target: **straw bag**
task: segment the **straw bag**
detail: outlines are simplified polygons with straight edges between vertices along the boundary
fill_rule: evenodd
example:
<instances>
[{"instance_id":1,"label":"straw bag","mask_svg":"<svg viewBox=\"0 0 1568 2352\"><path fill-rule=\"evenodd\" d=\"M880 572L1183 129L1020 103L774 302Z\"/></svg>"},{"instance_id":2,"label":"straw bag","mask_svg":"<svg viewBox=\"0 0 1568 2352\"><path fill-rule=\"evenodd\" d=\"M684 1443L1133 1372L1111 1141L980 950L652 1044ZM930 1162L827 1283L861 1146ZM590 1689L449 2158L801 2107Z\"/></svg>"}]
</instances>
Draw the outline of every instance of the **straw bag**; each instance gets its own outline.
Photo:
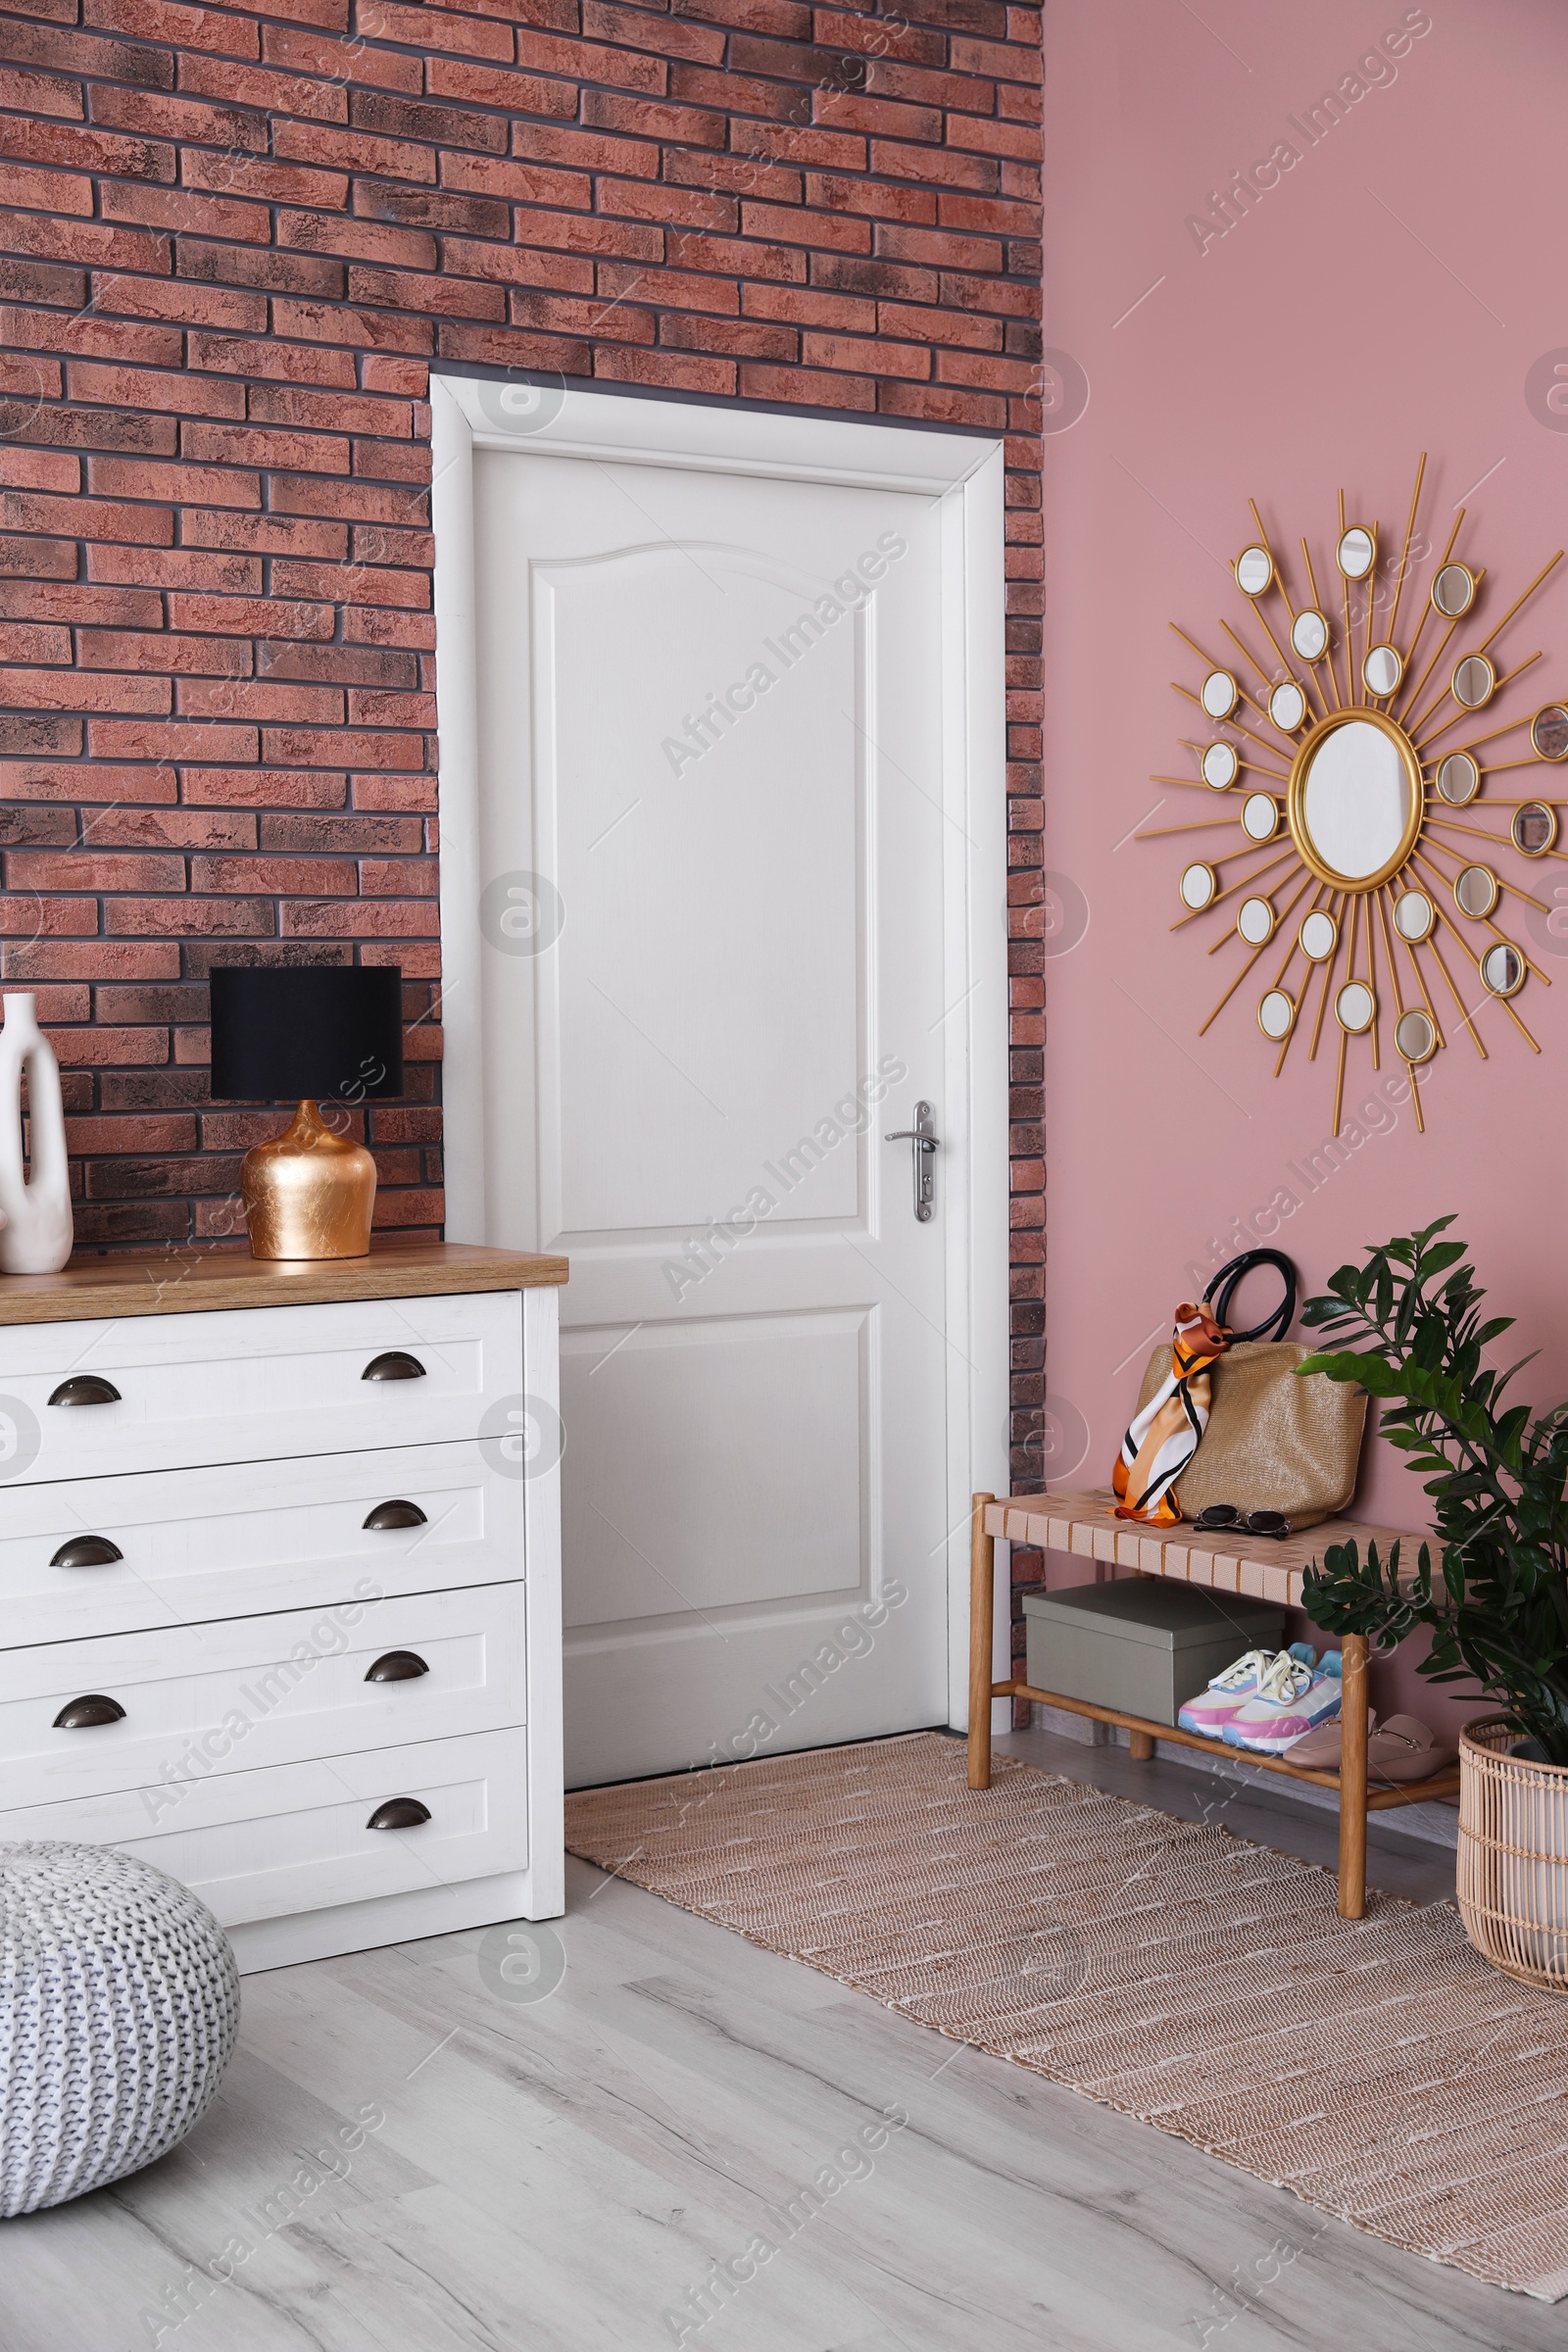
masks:
<instances>
[{"instance_id":1,"label":"straw bag","mask_svg":"<svg viewBox=\"0 0 1568 2352\"><path fill-rule=\"evenodd\" d=\"M1232 1261L1212 1279L1209 1303L1178 1309L1178 1318L1202 1317L1194 1335L1202 1347L1201 1376L1207 1383L1206 1411L1184 1408L1192 1441L1164 1488L1162 1512L1122 1505L1122 1514L1169 1525L1218 1504L1284 1513L1294 1530L1308 1528L1344 1509L1354 1492L1366 1412L1366 1392L1319 1374L1298 1379L1295 1369L1312 1350L1280 1338L1294 1317L1297 1292L1296 1270L1280 1251L1254 1250ZM1262 1262L1281 1270L1287 1287L1279 1306L1252 1330L1235 1335L1226 1328L1227 1312L1244 1274ZM1181 1387L1170 1343L1152 1351L1123 1453L1163 1389L1173 1402Z\"/></svg>"}]
</instances>

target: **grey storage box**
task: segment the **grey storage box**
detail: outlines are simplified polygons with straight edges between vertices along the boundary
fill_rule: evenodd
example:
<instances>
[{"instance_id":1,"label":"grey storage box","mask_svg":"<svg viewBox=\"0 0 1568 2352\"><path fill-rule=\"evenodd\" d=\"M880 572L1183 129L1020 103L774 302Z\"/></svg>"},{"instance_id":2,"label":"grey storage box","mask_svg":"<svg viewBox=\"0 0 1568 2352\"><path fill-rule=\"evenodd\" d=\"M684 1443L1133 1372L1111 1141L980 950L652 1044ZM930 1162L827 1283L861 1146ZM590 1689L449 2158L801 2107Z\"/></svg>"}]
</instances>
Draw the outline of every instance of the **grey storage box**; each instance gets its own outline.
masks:
<instances>
[{"instance_id":1,"label":"grey storage box","mask_svg":"<svg viewBox=\"0 0 1568 2352\"><path fill-rule=\"evenodd\" d=\"M1257 1598L1214 1592L1169 1579L1140 1576L1102 1585L1025 1594L1028 1681L1035 1689L1174 1726L1180 1708L1249 1648L1278 1649L1284 1632L1285 1608Z\"/></svg>"}]
</instances>

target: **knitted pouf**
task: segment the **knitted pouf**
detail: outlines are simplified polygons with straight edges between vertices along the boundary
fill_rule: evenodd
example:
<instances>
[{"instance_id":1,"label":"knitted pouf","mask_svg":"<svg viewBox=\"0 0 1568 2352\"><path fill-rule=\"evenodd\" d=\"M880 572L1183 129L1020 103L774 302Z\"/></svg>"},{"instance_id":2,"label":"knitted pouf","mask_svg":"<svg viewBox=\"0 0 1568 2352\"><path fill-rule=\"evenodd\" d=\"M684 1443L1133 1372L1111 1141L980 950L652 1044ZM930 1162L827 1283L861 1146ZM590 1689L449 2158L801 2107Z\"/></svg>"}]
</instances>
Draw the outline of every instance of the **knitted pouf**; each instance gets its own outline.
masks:
<instances>
[{"instance_id":1,"label":"knitted pouf","mask_svg":"<svg viewBox=\"0 0 1568 2352\"><path fill-rule=\"evenodd\" d=\"M60 1842L0 1843L0 2216L10 2217L64 2202L134 2172L165 2154L190 2131L215 2095L236 2038L239 2009L239 1978L231 1946L213 1916L187 1888L152 1866L110 1848Z\"/></svg>"}]
</instances>

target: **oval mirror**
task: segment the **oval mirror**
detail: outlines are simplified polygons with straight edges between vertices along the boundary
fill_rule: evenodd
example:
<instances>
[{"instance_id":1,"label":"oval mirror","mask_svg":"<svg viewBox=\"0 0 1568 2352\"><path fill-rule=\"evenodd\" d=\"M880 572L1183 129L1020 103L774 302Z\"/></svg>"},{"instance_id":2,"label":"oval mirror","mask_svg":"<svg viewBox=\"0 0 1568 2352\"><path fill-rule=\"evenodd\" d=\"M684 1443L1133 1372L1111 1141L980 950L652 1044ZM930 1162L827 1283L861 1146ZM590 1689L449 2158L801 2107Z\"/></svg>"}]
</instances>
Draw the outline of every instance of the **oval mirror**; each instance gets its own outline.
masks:
<instances>
[{"instance_id":1,"label":"oval mirror","mask_svg":"<svg viewBox=\"0 0 1568 2352\"><path fill-rule=\"evenodd\" d=\"M1487 657L1478 654L1465 657L1456 666L1451 683L1453 699L1465 710L1475 710L1484 707L1490 700L1495 688L1496 674L1491 662Z\"/></svg>"},{"instance_id":2,"label":"oval mirror","mask_svg":"<svg viewBox=\"0 0 1568 2352\"><path fill-rule=\"evenodd\" d=\"M1274 688L1269 699L1269 714L1275 725L1286 734L1295 733L1302 724L1306 715L1306 703L1302 688L1293 680L1280 683Z\"/></svg>"},{"instance_id":3,"label":"oval mirror","mask_svg":"<svg viewBox=\"0 0 1568 2352\"><path fill-rule=\"evenodd\" d=\"M1298 943L1307 959L1314 962L1326 960L1336 950L1339 935L1338 924L1334 917L1321 908L1308 913L1300 925Z\"/></svg>"},{"instance_id":4,"label":"oval mirror","mask_svg":"<svg viewBox=\"0 0 1568 2352\"><path fill-rule=\"evenodd\" d=\"M1272 583L1274 574L1272 560L1267 550L1257 545L1245 549L1237 560L1235 567L1238 584L1249 597L1255 598L1265 593Z\"/></svg>"},{"instance_id":5,"label":"oval mirror","mask_svg":"<svg viewBox=\"0 0 1568 2352\"><path fill-rule=\"evenodd\" d=\"M1297 1014L1296 1003L1285 990L1276 989L1268 992L1261 1001L1257 1016L1259 1025L1265 1035L1273 1042L1281 1042L1289 1036Z\"/></svg>"},{"instance_id":6,"label":"oval mirror","mask_svg":"<svg viewBox=\"0 0 1568 2352\"><path fill-rule=\"evenodd\" d=\"M1437 775L1437 786L1440 796L1449 805L1457 807L1467 806L1479 789L1481 777L1478 764L1467 752L1455 752L1448 755L1440 762Z\"/></svg>"},{"instance_id":7,"label":"oval mirror","mask_svg":"<svg viewBox=\"0 0 1568 2352\"><path fill-rule=\"evenodd\" d=\"M1371 1027L1377 1009L1376 999L1371 988L1363 981L1353 980L1345 984L1336 995L1336 1015L1342 1028L1351 1035L1362 1034Z\"/></svg>"},{"instance_id":8,"label":"oval mirror","mask_svg":"<svg viewBox=\"0 0 1568 2352\"><path fill-rule=\"evenodd\" d=\"M1347 578L1360 580L1368 574L1375 561L1376 545L1374 534L1361 526L1352 526L1342 535L1337 548L1337 563Z\"/></svg>"},{"instance_id":9,"label":"oval mirror","mask_svg":"<svg viewBox=\"0 0 1568 2352\"><path fill-rule=\"evenodd\" d=\"M1211 866L1202 862L1195 862L1184 869L1179 884L1181 900L1188 908L1195 911L1202 909L1211 904L1217 892L1217 878Z\"/></svg>"},{"instance_id":10,"label":"oval mirror","mask_svg":"<svg viewBox=\"0 0 1568 2352\"><path fill-rule=\"evenodd\" d=\"M1526 857L1541 858L1550 851L1556 839L1557 821L1555 810L1544 803L1535 802L1522 805L1514 813L1510 830L1515 847Z\"/></svg>"},{"instance_id":11,"label":"oval mirror","mask_svg":"<svg viewBox=\"0 0 1568 2352\"><path fill-rule=\"evenodd\" d=\"M1523 985L1528 970L1522 953L1509 943L1499 942L1486 951L1481 959L1481 974L1485 987L1494 996L1505 998L1515 995Z\"/></svg>"},{"instance_id":12,"label":"oval mirror","mask_svg":"<svg viewBox=\"0 0 1568 2352\"><path fill-rule=\"evenodd\" d=\"M1227 789L1235 780L1239 770L1239 757L1233 746L1224 742L1214 742L1205 748L1200 764L1203 781L1215 789Z\"/></svg>"},{"instance_id":13,"label":"oval mirror","mask_svg":"<svg viewBox=\"0 0 1568 2352\"><path fill-rule=\"evenodd\" d=\"M1363 679L1369 693L1376 699L1385 699L1396 692L1402 676L1403 666L1402 658L1395 647L1388 643L1372 647L1365 657L1362 667Z\"/></svg>"},{"instance_id":14,"label":"oval mirror","mask_svg":"<svg viewBox=\"0 0 1568 2352\"><path fill-rule=\"evenodd\" d=\"M1222 669L1214 669L1204 678L1200 694L1201 706L1207 715L1216 720L1227 719L1236 707L1240 692L1238 681L1232 673Z\"/></svg>"},{"instance_id":15,"label":"oval mirror","mask_svg":"<svg viewBox=\"0 0 1568 2352\"><path fill-rule=\"evenodd\" d=\"M1314 609L1308 608L1298 613L1292 627L1291 636L1293 649L1300 659L1316 662L1326 652L1329 639L1329 629L1325 616Z\"/></svg>"},{"instance_id":16,"label":"oval mirror","mask_svg":"<svg viewBox=\"0 0 1568 2352\"><path fill-rule=\"evenodd\" d=\"M1543 709L1532 721L1531 734L1533 747L1540 757L1550 761L1559 761L1568 757L1568 709L1559 704Z\"/></svg>"},{"instance_id":17,"label":"oval mirror","mask_svg":"<svg viewBox=\"0 0 1568 2352\"><path fill-rule=\"evenodd\" d=\"M1279 804L1269 793L1255 792L1247 797L1242 813L1242 824L1250 839L1260 844L1272 840L1279 826L1281 812Z\"/></svg>"},{"instance_id":18,"label":"oval mirror","mask_svg":"<svg viewBox=\"0 0 1568 2352\"><path fill-rule=\"evenodd\" d=\"M1403 1013L1396 1022L1395 1036L1396 1050L1409 1064L1420 1064L1430 1059L1437 1050L1438 1041L1436 1026L1430 1014L1423 1009L1415 1008Z\"/></svg>"},{"instance_id":19,"label":"oval mirror","mask_svg":"<svg viewBox=\"0 0 1568 2352\"><path fill-rule=\"evenodd\" d=\"M1244 941L1254 947L1263 945L1272 937L1276 920L1275 911L1269 900L1259 897L1245 899L1238 913L1237 928Z\"/></svg>"},{"instance_id":20,"label":"oval mirror","mask_svg":"<svg viewBox=\"0 0 1568 2352\"><path fill-rule=\"evenodd\" d=\"M1394 920L1400 937L1412 944L1424 942L1432 933L1436 918L1436 906L1423 891L1411 889L1400 894L1394 906Z\"/></svg>"},{"instance_id":21,"label":"oval mirror","mask_svg":"<svg viewBox=\"0 0 1568 2352\"><path fill-rule=\"evenodd\" d=\"M1481 919L1490 915L1497 903L1499 886L1496 876L1485 865L1473 864L1463 868L1453 883L1453 898L1460 911L1476 919Z\"/></svg>"},{"instance_id":22,"label":"oval mirror","mask_svg":"<svg viewBox=\"0 0 1568 2352\"><path fill-rule=\"evenodd\" d=\"M1298 849L1318 879L1338 888L1360 888L1388 879L1406 861L1419 831L1422 814L1421 776L1405 736L1381 714L1348 710L1330 714L1298 756L1289 790L1288 814Z\"/></svg>"},{"instance_id":23,"label":"oval mirror","mask_svg":"<svg viewBox=\"0 0 1568 2352\"><path fill-rule=\"evenodd\" d=\"M1461 616L1471 609L1478 588L1475 576L1462 563L1452 562L1444 565L1434 578L1431 590L1431 602L1434 609L1445 617L1451 618Z\"/></svg>"}]
</instances>

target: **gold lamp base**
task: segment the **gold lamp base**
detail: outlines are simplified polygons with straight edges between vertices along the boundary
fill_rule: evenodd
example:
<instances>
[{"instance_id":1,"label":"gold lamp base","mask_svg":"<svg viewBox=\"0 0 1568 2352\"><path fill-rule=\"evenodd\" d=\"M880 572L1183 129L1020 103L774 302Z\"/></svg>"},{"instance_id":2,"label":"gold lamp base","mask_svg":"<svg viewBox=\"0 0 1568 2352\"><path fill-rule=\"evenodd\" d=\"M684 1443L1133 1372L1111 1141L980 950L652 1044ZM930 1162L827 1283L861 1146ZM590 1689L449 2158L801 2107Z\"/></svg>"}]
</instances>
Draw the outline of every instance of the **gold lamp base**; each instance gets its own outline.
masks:
<instances>
[{"instance_id":1,"label":"gold lamp base","mask_svg":"<svg viewBox=\"0 0 1568 2352\"><path fill-rule=\"evenodd\" d=\"M258 1259L316 1260L368 1255L376 1180L375 1164L369 1151L334 1133L321 1119L316 1101L302 1101L286 1134L250 1150L241 1165L241 1185L252 1253Z\"/></svg>"}]
</instances>

